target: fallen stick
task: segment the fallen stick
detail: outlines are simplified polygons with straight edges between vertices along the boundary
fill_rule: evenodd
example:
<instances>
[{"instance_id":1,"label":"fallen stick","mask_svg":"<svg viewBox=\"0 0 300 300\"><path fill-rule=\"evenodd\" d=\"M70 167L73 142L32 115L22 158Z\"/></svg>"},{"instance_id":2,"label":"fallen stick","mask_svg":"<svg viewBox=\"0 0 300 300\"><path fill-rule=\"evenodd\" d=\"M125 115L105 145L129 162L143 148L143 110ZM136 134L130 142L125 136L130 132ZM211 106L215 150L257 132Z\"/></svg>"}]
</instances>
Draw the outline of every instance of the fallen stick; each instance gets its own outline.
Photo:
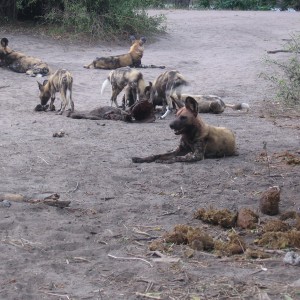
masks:
<instances>
[{"instance_id":1,"label":"fallen stick","mask_svg":"<svg viewBox=\"0 0 300 300\"><path fill-rule=\"evenodd\" d=\"M136 257L120 257L114 256L110 254L108 254L108 256L115 259L124 260L139 260L144 262L148 264L149 265L151 266L149 267L153 267L153 265L148 261L144 259Z\"/></svg>"},{"instance_id":2,"label":"fallen stick","mask_svg":"<svg viewBox=\"0 0 300 300\"><path fill-rule=\"evenodd\" d=\"M272 54L281 53L279 52L284 53L299 53L298 51L286 50L281 49L279 50L273 50L267 51L268 54Z\"/></svg>"},{"instance_id":3,"label":"fallen stick","mask_svg":"<svg viewBox=\"0 0 300 300\"><path fill-rule=\"evenodd\" d=\"M7 200L13 202L22 202L35 204L38 203L42 203L51 206L60 207L58 208L63 208L68 207L71 202L72 201L67 201L59 200L60 196L60 195L55 193L53 194L45 194L43 197L43 194L29 196L25 196L21 194L5 193L1 193L0 196L0 201Z\"/></svg>"}]
</instances>

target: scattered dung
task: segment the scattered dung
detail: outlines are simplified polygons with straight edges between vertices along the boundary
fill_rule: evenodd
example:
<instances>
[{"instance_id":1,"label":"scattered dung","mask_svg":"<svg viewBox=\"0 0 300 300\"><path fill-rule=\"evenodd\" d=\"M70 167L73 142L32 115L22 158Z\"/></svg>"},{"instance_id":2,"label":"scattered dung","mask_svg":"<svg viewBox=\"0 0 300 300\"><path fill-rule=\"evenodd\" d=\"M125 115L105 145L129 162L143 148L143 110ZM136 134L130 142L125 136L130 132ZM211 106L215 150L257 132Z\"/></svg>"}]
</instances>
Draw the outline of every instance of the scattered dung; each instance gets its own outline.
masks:
<instances>
[{"instance_id":1,"label":"scattered dung","mask_svg":"<svg viewBox=\"0 0 300 300\"><path fill-rule=\"evenodd\" d=\"M228 235L229 240L228 242L224 242L219 240L214 242L214 248L216 252L222 256L224 255L229 256L244 253L246 249L246 245L242 238L237 234L237 233L233 232Z\"/></svg>"},{"instance_id":2,"label":"scattered dung","mask_svg":"<svg viewBox=\"0 0 300 300\"><path fill-rule=\"evenodd\" d=\"M281 161L282 161L289 165L299 165L300 163L300 156L289 152L288 151L284 151L284 152L275 154L277 155L274 156L281 159Z\"/></svg>"},{"instance_id":3,"label":"scattered dung","mask_svg":"<svg viewBox=\"0 0 300 300\"><path fill-rule=\"evenodd\" d=\"M246 257L250 259L266 259L271 257L271 255L270 254L258 249L254 249L248 248L245 253Z\"/></svg>"},{"instance_id":4,"label":"scattered dung","mask_svg":"<svg viewBox=\"0 0 300 300\"><path fill-rule=\"evenodd\" d=\"M205 232L205 231L198 227L193 227L186 225L176 225L173 231L168 233L164 235L164 239L167 243L182 244L188 244L192 249L197 250L209 250L213 249L214 241L213 243L213 238Z\"/></svg>"},{"instance_id":5,"label":"scattered dung","mask_svg":"<svg viewBox=\"0 0 300 300\"><path fill-rule=\"evenodd\" d=\"M252 209L245 208L241 208L238 213L237 220L237 226L238 226L244 229L255 229L257 225L258 221L258 215L251 210Z\"/></svg>"},{"instance_id":6,"label":"scattered dung","mask_svg":"<svg viewBox=\"0 0 300 300\"><path fill-rule=\"evenodd\" d=\"M212 209L205 210L204 208L200 208L194 215L195 218L198 219L202 220L203 222L208 223L215 225L219 225L225 228L230 228L235 226L237 218L237 214L236 212L232 212L227 209L218 210Z\"/></svg>"},{"instance_id":7,"label":"scattered dung","mask_svg":"<svg viewBox=\"0 0 300 300\"><path fill-rule=\"evenodd\" d=\"M284 232L267 232L262 235L262 237L255 241L259 246L262 246L273 249L282 249L290 247L294 247L299 248L300 246L300 231L294 230L290 230L292 231Z\"/></svg>"},{"instance_id":8,"label":"scattered dung","mask_svg":"<svg viewBox=\"0 0 300 300\"><path fill-rule=\"evenodd\" d=\"M262 230L265 232L285 232L291 229L289 224L286 223L280 220L276 219L272 220L270 220L265 223L262 227Z\"/></svg>"},{"instance_id":9,"label":"scattered dung","mask_svg":"<svg viewBox=\"0 0 300 300\"><path fill-rule=\"evenodd\" d=\"M274 216L272 215L277 215L279 212L280 192L280 188L278 186L274 186L269 188L269 189L262 193L260 200L259 207L261 212L264 214Z\"/></svg>"}]
</instances>

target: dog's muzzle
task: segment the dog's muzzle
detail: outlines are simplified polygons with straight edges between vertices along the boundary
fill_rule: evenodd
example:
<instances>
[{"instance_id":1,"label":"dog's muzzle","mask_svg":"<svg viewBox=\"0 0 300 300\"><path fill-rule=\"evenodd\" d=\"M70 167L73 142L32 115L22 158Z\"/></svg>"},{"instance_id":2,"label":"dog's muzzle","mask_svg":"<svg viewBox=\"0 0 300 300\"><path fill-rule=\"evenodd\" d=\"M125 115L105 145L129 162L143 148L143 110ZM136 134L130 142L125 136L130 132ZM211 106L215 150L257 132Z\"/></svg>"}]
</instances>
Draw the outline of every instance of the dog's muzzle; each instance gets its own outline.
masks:
<instances>
[{"instance_id":1,"label":"dog's muzzle","mask_svg":"<svg viewBox=\"0 0 300 300\"><path fill-rule=\"evenodd\" d=\"M172 122L171 121L170 125L169 125L172 130L174 130L175 135L179 135L183 133L184 130L185 129L179 126L178 125L176 121L176 120Z\"/></svg>"}]
</instances>

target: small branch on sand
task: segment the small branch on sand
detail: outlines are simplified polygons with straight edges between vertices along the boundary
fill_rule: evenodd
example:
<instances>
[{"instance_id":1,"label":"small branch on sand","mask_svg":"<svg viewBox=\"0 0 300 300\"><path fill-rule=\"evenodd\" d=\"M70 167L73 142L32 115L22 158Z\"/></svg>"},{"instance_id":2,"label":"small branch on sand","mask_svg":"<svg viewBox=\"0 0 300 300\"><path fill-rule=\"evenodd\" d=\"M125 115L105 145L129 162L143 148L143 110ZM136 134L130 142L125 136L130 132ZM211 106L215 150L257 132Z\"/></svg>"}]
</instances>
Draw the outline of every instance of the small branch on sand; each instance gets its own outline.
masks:
<instances>
[{"instance_id":1,"label":"small branch on sand","mask_svg":"<svg viewBox=\"0 0 300 300\"><path fill-rule=\"evenodd\" d=\"M153 294L155 293L144 293L136 292L136 296L137 296L150 299L159 299L157 300L163 299L158 295Z\"/></svg>"},{"instance_id":2,"label":"small branch on sand","mask_svg":"<svg viewBox=\"0 0 300 300\"><path fill-rule=\"evenodd\" d=\"M76 187L72 190L67 191L67 193L69 193L77 191L77 190L79 186L79 182L76 182Z\"/></svg>"},{"instance_id":3,"label":"small branch on sand","mask_svg":"<svg viewBox=\"0 0 300 300\"><path fill-rule=\"evenodd\" d=\"M284 53L299 53L298 51L286 50L281 49L279 50L273 50L267 51L268 54L272 54L281 53L279 52Z\"/></svg>"},{"instance_id":4,"label":"small branch on sand","mask_svg":"<svg viewBox=\"0 0 300 300\"><path fill-rule=\"evenodd\" d=\"M51 293L51 292L42 291L43 293L49 295L56 296L60 298L64 297L65 298L70 300L71 299L68 295L64 294Z\"/></svg>"},{"instance_id":5,"label":"small branch on sand","mask_svg":"<svg viewBox=\"0 0 300 300\"><path fill-rule=\"evenodd\" d=\"M108 256L115 259L124 260L139 260L144 262L150 266L151 267L153 267L153 265L148 261L144 259L136 257L120 257L114 256L110 254L108 254Z\"/></svg>"},{"instance_id":6,"label":"small branch on sand","mask_svg":"<svg viewBox=\"0 0 300 300\"><path fill-rule=\"evenodd\" d=\"M43 158L39 156L36 156L39 158L45 162L45 163L49 165L49 163Z\"/></svg>"},{"instance_id":7,"label":"small branch on sand","mask_svg":"<svg viewBox=\"0 0 300 300\"><path fill-rule=\"evenodd\" d=\"M7 86L0 86L0 89L10 87L10 85L5 85Z\"/></svg>"}]
</instances>

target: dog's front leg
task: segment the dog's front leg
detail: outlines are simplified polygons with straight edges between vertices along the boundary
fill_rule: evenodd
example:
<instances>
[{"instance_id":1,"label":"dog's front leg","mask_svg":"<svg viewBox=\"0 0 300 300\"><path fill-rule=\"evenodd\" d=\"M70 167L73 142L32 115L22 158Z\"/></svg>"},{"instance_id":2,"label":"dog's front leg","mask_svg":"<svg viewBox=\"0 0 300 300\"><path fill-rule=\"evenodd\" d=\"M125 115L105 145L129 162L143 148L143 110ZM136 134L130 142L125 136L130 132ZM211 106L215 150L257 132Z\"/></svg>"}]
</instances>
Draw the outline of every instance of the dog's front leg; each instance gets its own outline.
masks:
<instances>
[{"instance_id":1,"label":"dog's front leg","mask_svg":"<svg viewBox=\"0 0 300 300\"><path fill-rule=\"evenodd\" d=\"M191 152L189 153L184 156L177 156L175 159L176 162L194 162L199 161L204 159L204 158L203 154L196 154Z\"/></svg>"},{"instance_id":2,"label":"dog's front leg","mask_svg":"<svg viewBox=\"0 0 300 300\"><path fill-rule=\"evenodd\" d=\"M53 97L52 95L49 108L51 112L52 111L55 111L54 100L55 102L55 96Z\"/></svg>"},{"instance_id":3,"label":"dog's front leg","mask_svg":"<svg viewBox=\"0 0 300 300\"><path fill-rule=\"evenodd\" d=\"M162 154L154 155L142 158L140 157L132 157L132 162L137 163L142 163L159 162L165 162L169 160L171 160L176 157L177 154L178 156L178 149L176 149L176 150Z\"/></svg>"},{"instance_id":4,"label":"dog's front leg","mask_svg":"<svg viewBox=\"0 0 300 300\"><path fill-rule=\"evenodd\" d=\"M178 156L175 158L176 162L194 162L199 161L204 159L205 145L202 141L200 141L195 144L195 151L191 151L182 156Z\"/></svg>"}]
</instances>

